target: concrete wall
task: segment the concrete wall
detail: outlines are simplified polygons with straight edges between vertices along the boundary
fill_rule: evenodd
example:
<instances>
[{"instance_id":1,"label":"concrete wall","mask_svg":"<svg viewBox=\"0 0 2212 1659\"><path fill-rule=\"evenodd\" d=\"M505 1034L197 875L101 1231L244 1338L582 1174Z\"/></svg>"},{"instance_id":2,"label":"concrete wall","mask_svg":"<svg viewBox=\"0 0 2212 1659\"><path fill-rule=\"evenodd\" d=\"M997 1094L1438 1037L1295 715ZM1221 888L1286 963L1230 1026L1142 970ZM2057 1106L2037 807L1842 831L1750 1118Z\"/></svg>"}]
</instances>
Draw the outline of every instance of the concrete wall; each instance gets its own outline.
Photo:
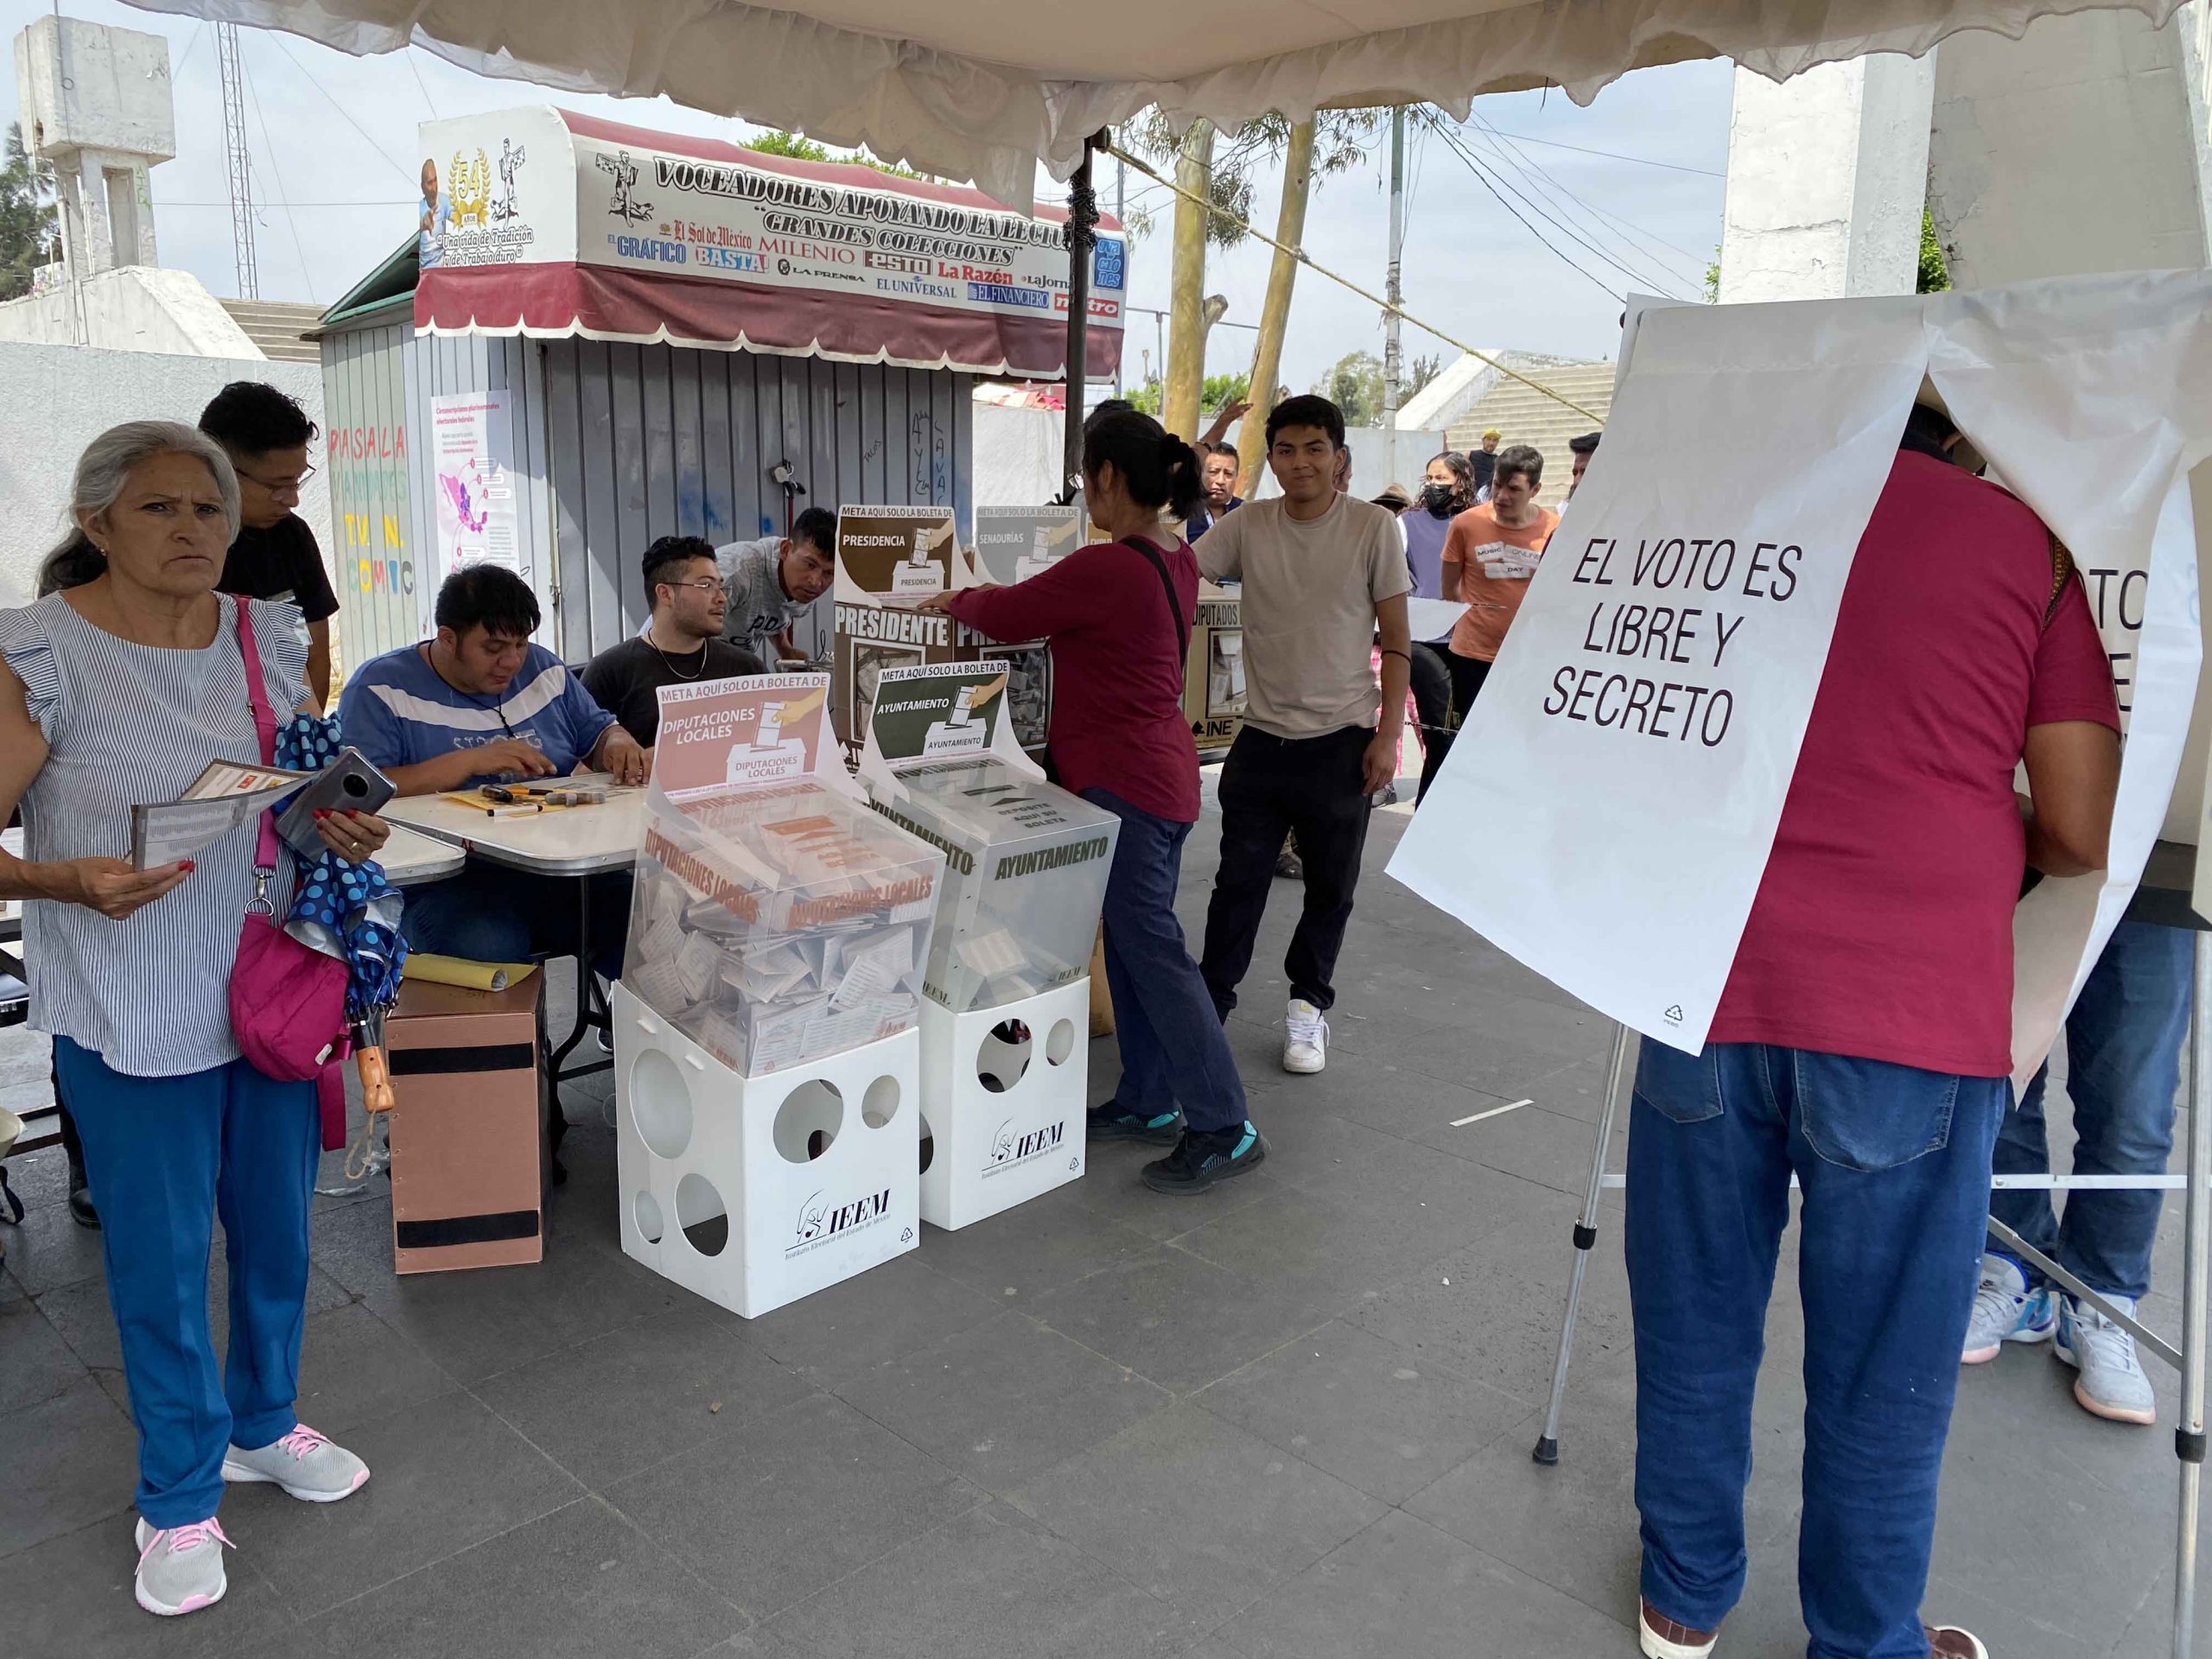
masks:
<instances>
[{"instance_id":1,"label":"concrete wall","mask_svg":"<svg viewBox=\"0 0 2212 1659\"><path fill-rule=\"evenodd\" d=\"M169 353L252 361L262 360L260 349L194 275L184 270L132 265L100 272L75 286L64 283L48 291L0 304L0 340L62 346L82 344L104 350L142 353Z\"/></svg>"},{"instance_id":2,"label":"concrete wall","mask_svg":"<svg viewBox=\"0 0 2212 1659\"><path fill-rule=\"evenodd\" d=\"M1990 33L1967 33L1944 43L1938 60L1929 157L1929 206L1957 287L1982 287L2063 274L2199 267L2206 261L2201 140L2192 124L2190 88L2184 73L2184 31L2198 21L2188 11L2160 30L2134 12L2096 11L2040 19L2017 41Z\"/></svg>"},{"instance_id":3,"label":"concrete wall","mask_svg":"<svg viewBox=\"0 0 2212 1659\"><path fill-rule=\"evenodd\" d=\"M0 341L0 498L10 508L0 518L0 605L20 605L30 597L36 563L60 535L72 475L80 451L96 434L124 420L160 417L192 423L213 393L231 380L247 378L270 381L296 398L317 422L323 420L321 375L317 365L97 350L66 346ZM324 474L309 480L301 509L328 557L334 545ZM321 461L322 447L319 442L311 453Z\"/></svg>"},{"instance_id":4,"label":"concrete wall","mask_svg":"<svg viewBox=\"0 0 2212 1659\"><path fill-rule=\"evenodd\" d=\"M1929 58L1912 60L1891 54L1822 66L1779 86L1740 68L1735 77L1719 298L1729 302L1910 293L1914 289L1929 149L1929 115L1936 68Z\"/></svg>"}]
</instances>

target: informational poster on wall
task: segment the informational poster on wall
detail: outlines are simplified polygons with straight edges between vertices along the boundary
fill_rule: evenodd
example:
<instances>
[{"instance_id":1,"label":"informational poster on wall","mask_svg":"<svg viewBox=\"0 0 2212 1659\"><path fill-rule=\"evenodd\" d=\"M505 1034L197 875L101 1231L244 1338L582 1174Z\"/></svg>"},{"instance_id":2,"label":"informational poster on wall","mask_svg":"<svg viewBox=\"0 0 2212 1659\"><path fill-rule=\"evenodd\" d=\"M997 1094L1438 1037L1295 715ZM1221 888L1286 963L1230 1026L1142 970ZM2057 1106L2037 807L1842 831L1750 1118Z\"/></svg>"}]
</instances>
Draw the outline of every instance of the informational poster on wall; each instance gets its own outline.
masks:
<instances>
[{"instance_id":1,"label":"informational poster on wall","mask_svg":"<svg viewBox=\"0 0 2212 1659\"><path fill-rule=\"evenodd\" d=\"M505 390L434 396L429 399L435 494L435 506L440 580L464 564L488 562L524 575L514 488L509 473L512 400Z\"/></svg>"},{"instance_id":2,"label":"informational poster on wall","mask_svg":"<svg viewBox=\"0 0 2212 1659\"><path fill-rule=\"evenodd\" d=\"M1858 302L1844 321L1817 328L1796 305L1682 309L1647 315L1601 450L1577 495L1572 543L1548 550L1475 709L1389 868L1405 884L1595 1007L1640 1032L1693 1052L1701 1048L1758 888L1824 664L1846 577L1926 365L1918 304L1906 300ZM1485 846L1512 849L1512 879L1467 854L1467 825L1480 824ZM1687 455L1698 456L1698 489L1681 488Z\"/></svg>"},{"instance_id":3,"label":"informational poster on wall","mask_svg":"<svg viewBox=\"0 0 2212 1659\"><path fill-rule=\"evenodd\" d=\"M653 788L676 804L732 789L813 777L849 790L851 779L833 740L827 715L830 676L814 673L747 677L665 686L659 690L660 728L654 753Z\"/></svg>"}]
</instances>

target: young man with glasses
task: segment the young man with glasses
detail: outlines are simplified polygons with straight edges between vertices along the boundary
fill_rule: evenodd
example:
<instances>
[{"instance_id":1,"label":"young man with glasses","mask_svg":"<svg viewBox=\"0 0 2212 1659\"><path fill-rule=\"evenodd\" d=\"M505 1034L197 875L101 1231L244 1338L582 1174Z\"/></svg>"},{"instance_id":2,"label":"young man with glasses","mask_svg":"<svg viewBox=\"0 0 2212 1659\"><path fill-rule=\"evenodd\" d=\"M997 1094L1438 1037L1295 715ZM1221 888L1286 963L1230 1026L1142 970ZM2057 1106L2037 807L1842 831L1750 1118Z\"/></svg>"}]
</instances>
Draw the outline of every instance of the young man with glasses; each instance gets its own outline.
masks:
<instances>
[{"instance_id":1,"label":"young man with glasses","mask_svg":"<svg viewBox=\"0 0 2212 1659\"><path fill-rule=\"evenodd\" d=\"M758 654L721 639L727 615L727 593L711 544L699 537L671 536L655 540L643 554L643 577L652 615L642 633L601 652L591 660L581 677L584 690L649 750L657 741L659 690L664 686L763 673L766 667Z\"/></svg>"},{"instance_id":2,"label":"young man with glasses","mask_svg":"<svg viewBox=\"0 0 2212 1659\"><path fill-rule=\"evenodd\" d=\"M318 426L294 399L270 384L241 381L229 384L205 407L197 424L224 448L238 475L240 490L240 524L218 586L224 593L296 604L301 611L308 642L307 685L319 704L327 706L330 676L329 620L339 607L313 531L296 513L302 487L316 469L308 461L308 444L320 434Z\"/></svg>"}]
</instances>

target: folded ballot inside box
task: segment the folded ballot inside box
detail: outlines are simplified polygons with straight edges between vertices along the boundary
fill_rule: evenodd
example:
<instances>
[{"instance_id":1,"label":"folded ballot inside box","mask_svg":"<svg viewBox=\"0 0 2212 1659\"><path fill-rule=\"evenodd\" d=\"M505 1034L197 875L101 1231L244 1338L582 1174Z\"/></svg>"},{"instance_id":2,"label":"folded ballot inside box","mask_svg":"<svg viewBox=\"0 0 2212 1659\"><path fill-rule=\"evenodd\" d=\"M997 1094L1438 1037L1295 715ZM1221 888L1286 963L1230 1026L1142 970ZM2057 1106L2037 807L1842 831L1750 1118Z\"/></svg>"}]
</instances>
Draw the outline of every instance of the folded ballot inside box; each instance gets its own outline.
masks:
<instances>
[{"instance_id":1,"label":"folded ballot inside box","mask_svg":"<svg viewBox=\"0 0 2212 1659\"><path fill-rule=\"evenodd\" d=\"M957 1014L1019 1001L1082 978L1087 971L1120 820L997 755L988 753L948 760L912 761L895 767L897 787L878 800L877 810L945 852L947 865L923 981L925 995Z\"/></svg>"},{"instance_id":2,"label":"folded ballot inside box","mask_svg":"<svg viewBox=\"0 0 2212 1659\"><path fill-rule=\"evenodd\" d=\"M789 1070L904 1031L914 1023L924 965L929 957L943 855L826 785L810 778L713 793L677 803L652 795L636 877L625 982L633 995L743 1076Z\"/></svg>"}]
</instances>

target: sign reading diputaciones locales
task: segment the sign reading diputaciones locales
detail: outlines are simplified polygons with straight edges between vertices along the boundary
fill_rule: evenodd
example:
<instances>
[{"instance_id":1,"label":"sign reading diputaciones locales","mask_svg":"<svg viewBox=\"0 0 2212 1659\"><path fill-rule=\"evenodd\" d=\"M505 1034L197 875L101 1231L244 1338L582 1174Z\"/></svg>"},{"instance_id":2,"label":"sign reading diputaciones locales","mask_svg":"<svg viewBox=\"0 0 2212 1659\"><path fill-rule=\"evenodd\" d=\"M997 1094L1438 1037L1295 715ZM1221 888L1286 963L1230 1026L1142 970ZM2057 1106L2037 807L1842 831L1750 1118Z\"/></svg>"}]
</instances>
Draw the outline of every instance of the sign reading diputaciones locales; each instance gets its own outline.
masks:
<instances>
[{"instance_id":1,"label":"sign reading diputaciones locales","mask_svg":"<svg viewBox=\"0 0 2212 1659\"><path fill-rule=\"evenodd\" d=\"M1910 302L1859 302L1844 323L1810 327L1800 305L1657 310L1646 315L1601 448L1549 545L1478 702L1390 864L1390 874L1566 989L1641 1033L1694 1052L1702 1047L1772 844L1856 547L1890 467L1928 359L1916 306Z\"/></svg>"}]
</instances>

